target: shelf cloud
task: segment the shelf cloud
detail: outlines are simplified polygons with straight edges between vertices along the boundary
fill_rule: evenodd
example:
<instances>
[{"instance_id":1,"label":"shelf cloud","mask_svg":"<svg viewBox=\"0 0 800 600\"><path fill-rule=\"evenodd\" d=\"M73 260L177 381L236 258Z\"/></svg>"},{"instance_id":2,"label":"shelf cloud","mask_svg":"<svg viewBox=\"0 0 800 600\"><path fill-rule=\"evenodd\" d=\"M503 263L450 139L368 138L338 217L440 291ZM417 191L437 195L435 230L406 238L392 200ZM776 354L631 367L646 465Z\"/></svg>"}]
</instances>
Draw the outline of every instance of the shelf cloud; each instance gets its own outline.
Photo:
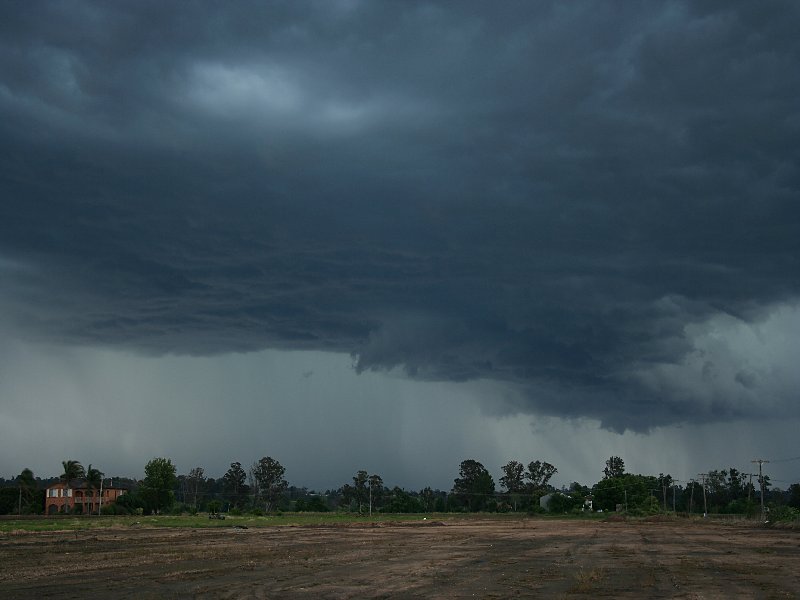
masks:
<instances>
[{"instance_id":1,"label":"shelf cloud","mask_svg":"<svg viewBox=\"0 0 800 600\"><path fill-rule=\"evenodd\" d=\"M798 376L790 361L800 353L800 56L800 6L793 2L507 3L490 9L483 3L108 3L12 3L0 6L0 305L0 324L7 335L28 341L119 349L150 355L209 356L274 349L350 353L357 372L402 370L410 378L434 381L494 380L519 390L519 400L499 402L493 410L596 419L614 432L766 415L798 417Z\"/></svg>"}]
</instances>

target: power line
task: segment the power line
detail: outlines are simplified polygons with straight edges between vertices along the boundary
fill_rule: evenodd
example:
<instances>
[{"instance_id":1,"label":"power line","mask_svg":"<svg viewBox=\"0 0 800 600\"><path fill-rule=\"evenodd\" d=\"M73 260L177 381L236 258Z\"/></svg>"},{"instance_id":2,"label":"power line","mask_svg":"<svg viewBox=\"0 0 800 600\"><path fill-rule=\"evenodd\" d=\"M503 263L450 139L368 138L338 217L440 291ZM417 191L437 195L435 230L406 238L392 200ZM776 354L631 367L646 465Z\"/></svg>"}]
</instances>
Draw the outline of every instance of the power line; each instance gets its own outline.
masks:
<instances>
[{"instance_id":1,"label":"power line","mask_svg":"<svg viewBox=\"0 0 800 600\"><path fill-rule=\"evenodd\" d=\"M779 459L772 459L771 462L773 463L780 463L793 461L798 460L800 460L800 456L796 456L798 457L794 457ZM764 461L766 462L770 462L771 461Z\"/></svg>"}]
</instances>

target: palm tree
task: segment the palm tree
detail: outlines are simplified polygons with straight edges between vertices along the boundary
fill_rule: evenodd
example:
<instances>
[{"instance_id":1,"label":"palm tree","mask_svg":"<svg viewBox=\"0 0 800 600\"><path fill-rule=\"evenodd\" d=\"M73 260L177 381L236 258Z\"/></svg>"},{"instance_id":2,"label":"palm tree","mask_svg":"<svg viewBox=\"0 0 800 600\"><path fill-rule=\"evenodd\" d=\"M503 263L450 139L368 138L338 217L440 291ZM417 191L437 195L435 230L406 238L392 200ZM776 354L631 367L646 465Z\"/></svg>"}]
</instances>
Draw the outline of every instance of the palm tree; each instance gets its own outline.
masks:
<instances>
[{"instance_id":1,"label":"palm tree","mask_svg":"<svg viewBox=\"0 0 800 600\"><path fill-rule=\"evenodd\" d=\"M104 473L100 472L99 469L93 468L90 463L86 470L85 475L86 483L88 488L97 491L101 486L101 484ZM98 515L99 513L99 503L98 505Z\"/></svg>"},{"instance_id":2,"label":"palm tree","mask_svg":"<svg viewBox=\"0 0 800 600\"><path fill-rule=\"evenodd\" d=\"M76 479L84 476L84 469L80 462L72 460L64 461L62 460L63 472L60 478L65 484L65 498L69 497L69 493L71 482ZM67 512L68 506L68 500L65 499L65 512ZM74 506L74 498L73 500L73 508Z\"/></svg>"}]
</instances>

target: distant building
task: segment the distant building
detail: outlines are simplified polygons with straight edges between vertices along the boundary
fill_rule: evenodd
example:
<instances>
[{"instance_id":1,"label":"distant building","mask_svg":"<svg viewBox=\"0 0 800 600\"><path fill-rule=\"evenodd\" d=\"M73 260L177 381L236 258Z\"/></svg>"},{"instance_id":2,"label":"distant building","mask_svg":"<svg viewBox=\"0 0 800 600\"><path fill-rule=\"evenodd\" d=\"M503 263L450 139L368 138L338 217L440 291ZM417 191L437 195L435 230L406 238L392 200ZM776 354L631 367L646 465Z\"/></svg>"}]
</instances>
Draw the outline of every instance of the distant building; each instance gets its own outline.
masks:
<instances>
[{"instance_id":1,"label":"distant building","mask_svg":"<svg viewBox=\"0 0 800 600\"><path fill-rule=\"evenodd\" d=\"M68 489L65 483L61 482L48 486L45 495L45 510L48 515L65 512L65 506L69 507L70 512L86 514L97 513L101 506L113 504L121 495L125 494L127 490L120 487L104 486L102 490L88 487L85 480L76 480Z\"/></svg>"}]
</instances>

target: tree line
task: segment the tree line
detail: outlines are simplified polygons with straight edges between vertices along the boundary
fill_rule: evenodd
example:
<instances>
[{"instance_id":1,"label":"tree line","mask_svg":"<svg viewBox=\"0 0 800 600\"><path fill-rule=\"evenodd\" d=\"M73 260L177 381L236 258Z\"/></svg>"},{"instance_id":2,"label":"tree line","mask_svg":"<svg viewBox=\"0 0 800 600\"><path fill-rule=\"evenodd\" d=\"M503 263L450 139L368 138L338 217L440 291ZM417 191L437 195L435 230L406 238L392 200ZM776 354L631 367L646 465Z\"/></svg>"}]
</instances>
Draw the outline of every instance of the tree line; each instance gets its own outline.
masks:
<instances>
[{"instance_id":1,"label":"tree line","mask_svg":"<svg viewBox=\"0 0 800 600\"><path fill-rule=\"evenodd\" d=\"M753 477L734 468L710 470L701 481L678 482L670 474L646 475L627 473L622 457L613 456L606 460L602 479L590 487L576 482L557 490L550 481L559 470L547 461L534 460L524 464L514 459L502 466L498 489L492 476L483 464L473 459L462 460L451 490L439 490L428 487L415 491L386 486L380 475L361 470L339 488L317 491L290 485L285 476L285 468L274 458L265 456L246 468L239 462L233 462L221 478L206 477L204 468L197 466L180 476L170 458L154 458L145 465L143 480L113 478L128 492L100 510L106 514L143 514L219 512L264 514L279 511L344 511L361 513L500 512L528 512L575 513L589 510L612 511L623 510L634 515L673 511L691 514L716 513L757 514L762 492L768 508L796 515L800 505L800 484L791 484L786 491L772 487L768 475L753 483ZM106 475L90 464L86 469L77 460L64 460L59 478L37 479L29 468L12 480L0 479L0 514L38 514L45 510L44 489L59 480L69 489L77 485L91 489L100 489ZM80 512L80 505L66 503L65 511Z\"/></svg>"}]
</instances>

